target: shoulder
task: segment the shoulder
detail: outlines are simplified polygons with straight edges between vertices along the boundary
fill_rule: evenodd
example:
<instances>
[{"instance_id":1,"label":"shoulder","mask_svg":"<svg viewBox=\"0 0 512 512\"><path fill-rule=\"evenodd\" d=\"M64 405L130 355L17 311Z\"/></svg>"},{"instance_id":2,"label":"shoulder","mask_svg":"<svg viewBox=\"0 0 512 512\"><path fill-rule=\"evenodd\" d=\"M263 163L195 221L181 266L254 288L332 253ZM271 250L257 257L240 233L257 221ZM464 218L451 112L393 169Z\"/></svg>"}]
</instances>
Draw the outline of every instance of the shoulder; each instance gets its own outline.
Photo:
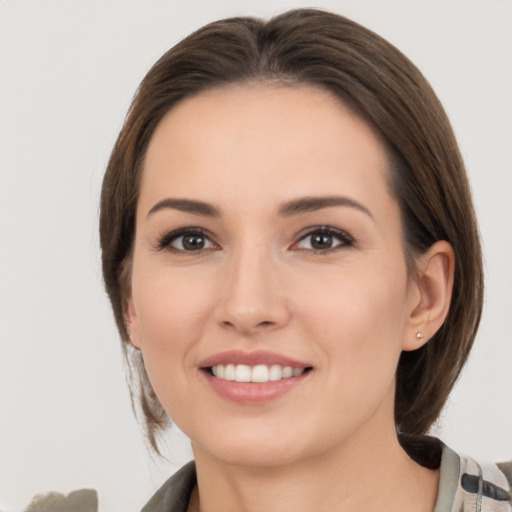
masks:
<instances>
[{"instance_id":1,"label":"shoulder","mask_svg":"<svg viewBox=\"0 0 512 512\"><path fill-rule=\"evenodd\" d=\"M512 486L512 462L498 464L478 462L472 458L458 454L436 438L428 436L401 436L400 441L403 447L412 459L428 469L440 471L438 495L434 512L512 512L511 490Z\"/></svg>"},{"instance_id":2,"label":"shoulder","mask_svg":"<svg viewBox=\"0 0 512 512\"><path fill-rule=\"evenodd\" d=\"M501 465L478 462L474 458L459 455L443 444L440 471L440 479L437 504L434 512L460 512L464 511L499 512L512 512L511 491L511 485L506 472L511 470L512 462Z\"/></svg>"},{"instance_id":3,"label":"shoulder","mask_svg":"<svg viewBox=\"0 0 512 512\"><path fill-rule=\"evenodd\" d=\"M195 465L192 460L184 466L165 482L144 507L141 512L186 512L191 494L196 484L196 476Z\"/></svg>"}]
</instances>

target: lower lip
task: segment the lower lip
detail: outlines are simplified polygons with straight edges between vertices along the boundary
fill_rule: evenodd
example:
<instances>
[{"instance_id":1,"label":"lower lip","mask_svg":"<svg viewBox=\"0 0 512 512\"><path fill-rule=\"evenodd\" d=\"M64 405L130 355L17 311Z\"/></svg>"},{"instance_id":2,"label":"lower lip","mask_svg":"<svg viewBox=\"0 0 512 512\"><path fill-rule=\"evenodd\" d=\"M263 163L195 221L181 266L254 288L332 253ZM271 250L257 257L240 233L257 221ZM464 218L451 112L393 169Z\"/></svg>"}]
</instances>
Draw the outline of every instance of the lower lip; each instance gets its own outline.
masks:
<instances>
[{"instance_id":1,"label":"lower lip","mask_svg":"<svg viewBox=\"0 0 512 512\"><path fill-rule=\"evenodd\" d=\"M296 377L292 377L275 381L271 381L264 383L249 383L232 381L218 378L210 374L203 370L200 371L211 388L221 397L237 403L252 404L259 404L271 401L285 394L299 385L307 379L311 371L306 372Z\"/></svg>"}]
</instances>

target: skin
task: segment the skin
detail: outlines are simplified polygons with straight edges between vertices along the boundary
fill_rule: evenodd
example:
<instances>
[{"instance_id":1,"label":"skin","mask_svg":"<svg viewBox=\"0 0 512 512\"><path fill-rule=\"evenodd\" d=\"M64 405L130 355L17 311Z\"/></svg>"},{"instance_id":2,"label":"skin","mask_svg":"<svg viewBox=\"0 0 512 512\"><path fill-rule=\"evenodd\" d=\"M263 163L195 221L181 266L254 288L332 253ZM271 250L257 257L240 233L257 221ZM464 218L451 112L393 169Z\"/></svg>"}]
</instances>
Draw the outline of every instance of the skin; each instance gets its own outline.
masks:
<instances>
[{"instance_id":1,"label":"skin","mask_svg":"<svg viewBox=\"0 0 512 512\"><path fill-rule=\"evenodd\" d=\"M315 88L254 84L209 91L181 102L166 115L153 135L145 159L137 215L130 296L126 300L126 315L133 345L142 350L148 375L163 407L175 423L191 438L199 480L189 510L214 511L407 510L432 511L436 500L438 475L411 461L397 442L393 414L395 373L401 350L414 350L431 337L444 321L449 305L453 273L453 254L448 243L439 242L417 261L417 276L412 278L406 268L400 210L387 185L388 163L383 145L371 128L326 92ZM237 403L220 396L209 386L199 365L206 358L232 348L246 352L267 350L304 362L312 367L306 378L286 393L264 403ZM283 205L302 198L335 196L346 198L345 203L283 214ZM160 203L169 198L206 202L219 212L216 216L193 212ZM202 250L185 249L176 229L198 227L205 231ZM329 226L343 233L327 238L323 248L313 250L311 232L319 234L318 227Z\"/></svg>"}]
</instances>

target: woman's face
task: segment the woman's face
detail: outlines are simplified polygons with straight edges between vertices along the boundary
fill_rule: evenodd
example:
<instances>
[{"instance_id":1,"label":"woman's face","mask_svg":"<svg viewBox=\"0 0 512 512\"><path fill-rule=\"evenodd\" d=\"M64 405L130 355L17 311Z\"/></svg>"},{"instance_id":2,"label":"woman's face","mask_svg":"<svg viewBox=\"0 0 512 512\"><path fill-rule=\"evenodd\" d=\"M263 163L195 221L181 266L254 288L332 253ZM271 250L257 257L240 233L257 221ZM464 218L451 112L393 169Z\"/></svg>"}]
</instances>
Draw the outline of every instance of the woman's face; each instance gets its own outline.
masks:
<instances>
[{"instance_id":1,"label":"woman's face","mask_svg":"<svg viewBox=\"0 0 512 512\"><path fill-rule=\"evenodd\" d=\"M356 443L368 445L394 430L393 407L395 370L403 344L415 336L410 318L420 294L407 274L399 207L387 188L388 163L383 146L371 129L330 95L316 88L255 85L214 90L181 102L167 114L154 133L145 158L137 215L130 298L125 306L133 343L142 350L148 375L162 405L172 419L191 439L196 455L201 453L225 462L248 465L279 465L351 448Z\"/></svg>"}]
</instances>

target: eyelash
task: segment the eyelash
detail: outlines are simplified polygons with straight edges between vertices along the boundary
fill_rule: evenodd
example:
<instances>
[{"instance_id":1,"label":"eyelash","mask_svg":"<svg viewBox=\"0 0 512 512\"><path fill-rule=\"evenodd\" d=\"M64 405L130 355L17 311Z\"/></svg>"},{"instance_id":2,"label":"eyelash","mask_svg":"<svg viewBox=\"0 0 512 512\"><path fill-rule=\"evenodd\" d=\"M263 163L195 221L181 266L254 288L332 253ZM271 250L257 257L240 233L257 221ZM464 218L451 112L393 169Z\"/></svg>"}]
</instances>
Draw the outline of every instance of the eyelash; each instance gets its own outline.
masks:
<instances>
[{"instance_id":1,"label":"eyelash","mask_svg":"<svg viewBox=\"0 0 512 512\"><path fill-rule=\"evenodd\" d=\"M356 242L352 236L342 230L328 226L317 226L308 228L307 232L301 235L298 241L293 243L290 248L293 250L302 250L319 254L324 254L352 247ZM199 253L206 250L217 249L220 247L213 242L209 234L203 228L195 227L186 227L164 234L160 237L156 246L157 251L166 249L178 253ZM325 236L338 239L340 243L333 247L329 247L325 249L305 248L297 247L301 242L315 235ZM197 250L173 247L172 243L181 238L187 236L201 238L210 243L214 247L202 247Z\"/></svg>"},{"instance_id":2,"label":"eyelash","mask_svg":"<svg viewBox=\"0 0 512 512\"><path fill-rule=\"evenodd\" d=\"M158 250L162 250L167 249L173 252L183 253L188 252L200 252L211 249L210 247L206 248L203 247L196 250L187 250L183 248L182 249L172 246L171 244L180 238L188 236L202 238L208 241L216 247L218 247L211 239L207 232L203 228L195 227L187 227L185 228L181 228L168 233L163 234L159 239L156 248Z\"/></svg>"},{"instance_id":3,"label":"eyelash","mask_svg":"<svg viewBox=\"0 0 512 512\"><path fill-rule=\"evenodd\" d=\"M356 242L354 238L346 232L342 230L328 226L317 226L312 228L308 228L307 232L301 236L299 240L293 244L291 248L295 250L303 250L315 253L316 254L324 254L334 252L342 249L346 249L354 246L355 242ZM305 248L296 248L299 244L308 238L315 235L327 236L338 239L341 242L336 245L325 249Z\"/></svg>"}]
</instances>

